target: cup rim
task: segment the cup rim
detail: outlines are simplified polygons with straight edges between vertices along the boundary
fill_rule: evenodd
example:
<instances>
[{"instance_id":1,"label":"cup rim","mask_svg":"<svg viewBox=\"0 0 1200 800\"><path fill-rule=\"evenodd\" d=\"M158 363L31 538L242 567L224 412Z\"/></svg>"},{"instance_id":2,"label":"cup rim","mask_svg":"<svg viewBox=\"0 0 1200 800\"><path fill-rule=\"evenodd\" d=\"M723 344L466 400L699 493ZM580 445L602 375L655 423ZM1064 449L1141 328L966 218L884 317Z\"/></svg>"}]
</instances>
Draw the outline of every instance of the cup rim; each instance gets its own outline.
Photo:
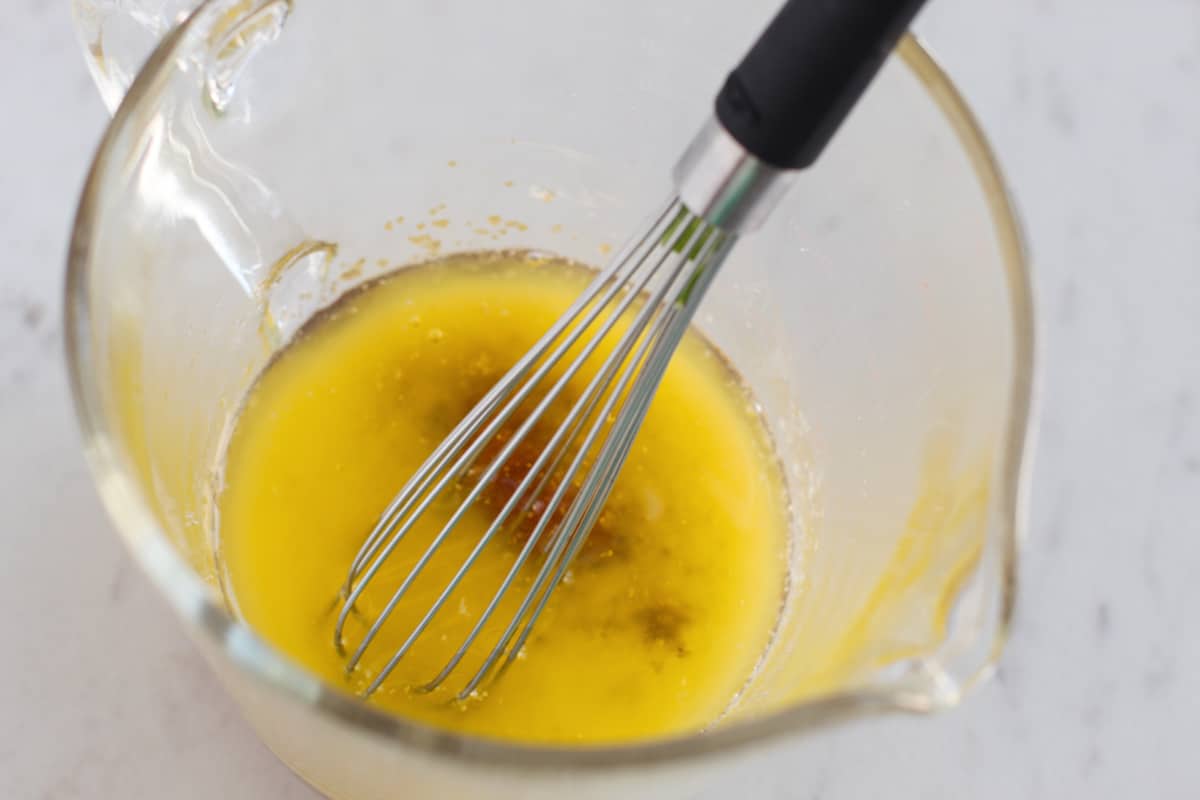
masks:
<instances>
[{"instance_id":1,"label":"cup rim","mask_svg":"<svg viewBox=\"0 0 1200 800\"><path fill-rule=\"evenodd\" d=\"M163 38L138 74L103 135L85 182L74 220L66 268L64 307L65 350L72 394L90 468L109 516L131 553L187 624L192 635L209 640L250 677L337 721L433 756L460 762L524 768L607 768L659 764L710 755L863 715L888 711L927 712L932 705L902 693L869 687L811 699L754 719L739 721L708 731L649 741L578 748L518 743L448 732L386 712L328 684L289 659L233 617L172 546L107 440L87 356L89 314L86 285L102 185L113 163L113 151L123 133L138 122L140 103L167 74L189 32L219 0L207 0ZM1026 247L1021 225L992 148L964 98L923 43L909 32L897 46L897 54L919 80L952 127L968 157L987 202L1001 253L1011 300L1014 365L1006 439L996 480L1001 547L1000 616L986 661L966 683L972 686L992 668L1006 640L1015 601L1017 551L1026 526L1034 382L1034 313Z\"/></svg>"}]
</instances>

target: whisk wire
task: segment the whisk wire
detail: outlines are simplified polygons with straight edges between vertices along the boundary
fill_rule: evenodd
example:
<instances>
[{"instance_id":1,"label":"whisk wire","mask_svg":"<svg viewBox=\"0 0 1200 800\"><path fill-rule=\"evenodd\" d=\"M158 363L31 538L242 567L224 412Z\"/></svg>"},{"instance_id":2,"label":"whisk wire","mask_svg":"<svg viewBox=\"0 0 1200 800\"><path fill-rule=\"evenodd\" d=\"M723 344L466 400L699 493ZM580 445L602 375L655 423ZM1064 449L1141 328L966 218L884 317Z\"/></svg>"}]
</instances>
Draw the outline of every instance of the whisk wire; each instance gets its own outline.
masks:
<instances>
[{"instance_id":1,"label":"whisk wire","mask_svg":"<svg viewBox=\"0 0 1200 800\"><path fill-rule=\"evenodd\" d=\"M490 483L553 401L593 353L601 340L623 315L633 301L640 296L651 279L674 252L684 254L678 259L670 277L642 309L631 328L627 331L599 374L593 378L582 398L576 403L567 419L561 424L549 446L545 448L520 485L449 584L367 690L368 694L374 691L411 647L444 604L488 543L502 526L535 478L541 473L543 486L557 466L544 470L545 465L551 454L556 453L555 465L559 463L571 445L584 420L588 418L611 379L612 373L627 356L630 349L640 335L649 319L657 310L668 287L674 284L688 258L689 246L702 241L705 234L700 233L704 228L693 223L694 219L680 209L674 202L658 217L657 224L651 227L652 231L660 227L663 219L669 218L673 207L677 212L666 233L675 233L668 246L663 247L659 238L643 237L627 251L636 253L647 240L652 245L636 260L623 281L613 283L605 297L587 317L539 368L532 377L494 418L449 471L418 504L415 510L410 513L405 507L422 497L424 491L448 460L456 455L461 446L444 448L444 455L428 470L424 484L413 491L404 493L403 501L388 510L365 547L365 559L371 559L370 550L377 550L391 530L395 530L390 539L367 569L365 575L355 584L353 574L347 584L353 586L340 616L335 635L340 643L342 639L342 626L355 600L417 518L426 511L438 494L454 479L461 475L503 423L527 397L537 383L590 325L600 311L620 288L628 288L625 295L594 337L584 346L583 350L505 446L415 565L374 622L347 663L347 670L353 669L396 606L452 530L458 523L486 486ZM464 645L439 676L429 686L436 686L455 667L494 610L514 579L516 572L527 559L545 527L544 522L561 501L561 491L543 517L543 523L527 543L514 567ZM651 267L629 288L626 284L656 248L663 251ZM623 390L625 379L610 395L610 400L598 423L610 412L613 400ZM502 403L504 391L489 394L485 399L494 407L493 399ZM589 451L597 429L580 451L580 456ZM567 479L560 488L564 488L578 468L578 458ZM486 418L487 411L477 407L480 413L477 418ZM464 425L460 428L465 431L470 427L478 429L478 425ZM407 521L397 527L397 523L407 516ZM358 568L365 562L363 558L357 561ZM559 445L565 441L565 449L559 451ZM466 440L470 433L466 433L461 439Z\"/></svg>"},{"instance_id":2,"label":"whisk wire","mask_svg":"<svg viewBox=\"0 0 1200 800\"><path fill-rule=\"evenodd\" d=\"M681 304L670 309L671 319L663 336L656 339L649 355L630 392L629 402L632 411L620 415L593 469L578 495L590 495L581 520L572 529L565 520L563 530L571 530L567 552L557 562L556 570L514 645L508 652L506 664L511 662L522 649L550 598L601 512L614 483L616 476L626 458L672 355L717 270L705 267L705 262L710 259L719 263L734 242L734 236L721 236L712 249L720 254L713 258L710 252L701 257L694 281L686 288L687 296Z\"/></svg>"},{"instance_id":3,"label":"whisk wire","mask_svg":"<svg viewBox=\"0 0 1200 800\"><path fill-rule=\"evenodd\" d=\"M521 478L454 574L364 691L367 696L377 690L427 629L497 534L513 521L533 521L531 531L463 642L425 689L436 689L456 670L508 596L517 607L458 697L469 697L498 668L502 673L521 652L603 510L672 357L716 274L738 236L761 226L794 173L814 163L923 0L844 0L840 3L788 0L717 94L713 115L685 149L672 174L678 195L663 204L640 234L627 243L558 320L479 401L388 504L354 558L342 590L343 603L334 628L335 646L343 652L346 622L364 592L399 545L440 497L451 512L367 629L345 664L347 673L353 672L396 608L454 530L539 424L555 430L529 467L520 456ZM562 420L550 409L593 356L602 363ZM504 426L528 404L533 408L510 435ZM528 562L540 546L546 554L531 579ZM609 334L617 341L608 350L598 350ZM745 113L748 98L755 99L753 114ZM615 328L631 311L627 327Z\"/></svg>"},{"instance_id":4,"label":"whisk wire","mask_svg":"<svg viewBox=\"0 0 1200 800\"><path fill-rule=\"evenodd\" d=\"M474 642L512 584L545 531L577 472L590 452L612 409L641 360L647 344L659 334L665 312L662 301L669 289L677 283L688 259L680 257L669 276L640 310L637 317L574 406L571 417L579 408L587 409L578 418L565 420L555 437L542 453L543 458L556 451L556 464L568 453L571 443L598 403L605 396L608 400L596 418L591 431L577 450L573 461L564 474L553 496L546 504L535 527L502 583L462 644L441 672L423 688L435 689L455 668ZM494 524L500 524L540 469L541 458L526 476ZM668 252L685 252L692 239L693 231L683 227L671 245ZM464 697L472 692L494 664L496 658L490 658L459 696ZM636 355L629 361L621 378L614 386L611 382L614 373L627 359L630 351L640 338L642 344ZM527 599L517 611L513 622L501 638L501 651L529 604ZM572 428L565 447L557 449L558 433L566 432L568 423ZM561 525L552 536L551 549L562 536L565 528ZM648 323L657 315L658 319L648 335L642 336ZM542 486L550 476L548 471L543 477Z\"/></svg>"},{"instance_id":5,"label":"whisk wire","mask_svg":"<svg viewBox=\"0 0 1200 800\"><path fill-rule=\"evenodd\" d=\"M580 425L588 416L610 379L611 373L626 355L634 340L644 326L642 314L626 333L617 347L606 360L600 372L592 378L579 401L575 404L554 434L445 588L378 676L373 685L381 683L408 651L445 603L490 541L503 526L518 503L524 498L531 483L541 474L546 481L551 473L542 469L555 452L565 453ZM387 616L452 529L507 462L515 450L576 371L568 370L538 405L493 461L426 552L384 610L376 625ZM528 539L501 588L496 593L465 643L444 673L448 675L495 609L504 593L532 550L541 532L541 527ZM605 326L574 363L581 367L610 327L624 313L628 304L623 302L612 314ZM631 301L654 273L657 265L625 299ZM435 679L427 688L434 688L441 680ZM558 445L566 443L561 452Z\"/></svg>"},{"instance_id":6,"label":"whisk wire","mask_svg":"<svg viewBox=\"0 0 1200 800\"><path fill-rule=\"evenodd\" d=\"M423 486L408 502L415 502L420 496L424 498L406 522L397 528L395 524L408 515L402 505L386 523L380 522L385 538L388 530L394 530L391 539L368 569L366 575L350 593L336 635L341 638L341 624L358 597L362 588L374 575L378 567L389 555L415 522L450 482L461 476L503 424L528 397L536 385L588 328L611 299L624 285L624 281L614 283L601 301L554 351L528 381L490 422L482 434L472 440L465 454L460 456L448 473L443 476L427 495ZM634 293L627 295L617 310L604 325L598 336L594 338L533 412L513 437L496 463L502 465L507 458L591 354L599 340L613 325L654 272L650 272L635 289ZM478 483L480 488L485 487L495 475L493 471ZM346 666L351 670L361 654L357 653ZM487 413L477 404L480 420L487 418ZM378 628L372 628L365 640L368 644ZM463 504L464 508L476 499L476 492ZM439 471L433 470L426 482L435 478ZM386 617L392 607L390 603L380 618ZM442 542L440 537L429 550L434 550ZM446 527L451 528L458 520L456 516ZM419 573L425 564L421 562L415 572ZM403 595L408 587L404 585L398 594ZM641 264L639 260L630 274Z\"/></svg>"},{"instance_id":7,"label":"whisk wire","mask_svg":"<svg viewBox=\"0 0 1200 800\"><path fill-rule=\"evenodd\" d=\"M550 551L519 608L482 665L458 696L463 699L473 693L492 670L499 658L508 652L507 664L518 654L549 599L600 513L619 469L639 427L669 359L707 285L707 279L699 291L693 291L682 307L676 301L662 309L650 334L643 338L637 352L629 362L606 401L558 491L548 505L556 507L563 499L565 488L600 434L617 401L622 397L631 378L636 375L632 388L614 422L607 438L557 531ZM679 268L693 258L702 272L711 253L724 237L715 235L697 251L680 258ZM517 642L510 649L509 644L536 597L536 602ZM682 271L678 268L662 291L675 283ZM550 515L544 514L539 524L543 528ZM711 230L696 225L696 231Z\"/></svg>"},{"instance_id":8,"label":"whisk wire","mask_svg":"<svg viewBox=\"0 0 1200 800\"><path fill-rule=\"evenodd\" d=\"M638 253L648 242L649 246L639 259L626 262L616 259L610 263L605 280L592 281L598 292L606 283L610 286L600 301L587 311L582 322L571 330L570 325L588 305L577 300L534 348L486 395L418 471L384 513L358 555L343 591L346 597L335 627L335 646L342 648L344 624L362 591L413 525L451 481L459 477L509 417L527 398L539 382L590 326L654 248L656 231L680 204L673 200L657 217L650 230L622 252ZM481 435L477 430L537 360L536 356L550 348L564 330L567 334L529 379L491 420ZM347 671L352 670L379 628L374 625L347 664ZM629 275L619 282L612 278L626 266L630 266ZM641 288L623 298L621 309L627 308ZM577 372L595 345L572 365ZM563 379L547 397L552 400L567 382ZM457 457L454 466L438 479L447 462ZM394 606L389 604L377 622L385 619ZM545 408L540 406L530 418L534 422ZM601 335L615 322L616 314L610 319ZM356 575L369 560L365 574ZM409 511L408 506L419 501L416 509ZM464 445L469 445L465 454L460 455Z\"/></svg>"},{"instance_id":9,"label":"whisk wire","mask_svg":"<svg viewBox=\"0 0 1200 800\"><path fill-rule=\"evenodd\" d=\"M673 197L644 229L645 233L625 244L566 311L488 392L440 444L426 461L408 481L380 516L379 521L360 549L351 565L344 593L348 595L364 564L373 557L399 510L415 496L423 494L428 485L428 476L439 472L448 460L455 456L516 382L520 381L558 338L624 266L630 263L630 257L648 243L653 246L655 232L682 207ZM603 302L597 304L596 313L605 306Z\"/></svg>"}]
</instances>

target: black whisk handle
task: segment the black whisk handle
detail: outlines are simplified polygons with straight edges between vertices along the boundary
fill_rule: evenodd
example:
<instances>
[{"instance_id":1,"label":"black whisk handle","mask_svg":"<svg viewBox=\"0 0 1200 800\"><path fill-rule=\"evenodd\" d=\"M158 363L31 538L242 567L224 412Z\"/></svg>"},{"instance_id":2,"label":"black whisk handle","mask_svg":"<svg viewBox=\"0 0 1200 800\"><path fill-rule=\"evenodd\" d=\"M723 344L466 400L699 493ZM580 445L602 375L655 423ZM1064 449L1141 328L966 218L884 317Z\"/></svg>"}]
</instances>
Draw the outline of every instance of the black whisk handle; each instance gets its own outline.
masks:
<instances>
[{"instance_id":1,"label":"black whisk handle","mask_svg":"<svg viewBox=\"0 0 1200 800\"><path fill-rule=\"evenodd\" d=\"M799 169L812 165L877 72L922 5L924 0L788 0L736 69L730 73L716 100L716 115L724 127L746 150L768 164L785 169Z\"/></svg>"}]
</instances>

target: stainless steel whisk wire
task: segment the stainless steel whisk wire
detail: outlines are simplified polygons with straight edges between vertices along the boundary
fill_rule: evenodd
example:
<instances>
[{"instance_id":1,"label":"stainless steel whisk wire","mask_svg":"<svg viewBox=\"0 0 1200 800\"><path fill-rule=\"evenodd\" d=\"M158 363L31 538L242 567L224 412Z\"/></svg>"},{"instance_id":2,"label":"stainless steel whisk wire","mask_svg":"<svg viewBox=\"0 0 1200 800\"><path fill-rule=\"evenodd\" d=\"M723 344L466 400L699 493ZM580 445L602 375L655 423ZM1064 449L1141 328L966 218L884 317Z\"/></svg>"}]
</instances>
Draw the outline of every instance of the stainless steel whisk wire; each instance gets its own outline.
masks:
<instances>
[{"instance_id":1,"label":"stainless steel whisk wire","mask_svg":"<svg viewBox=\"0 0 1200 800\"><path fill-rule=\"evenodd\" d=\"M343 592L346 598L335 626L335 641L343 647L344 625L363 589L434 499L473 464L479 453L559 361L607 309L607 317L488 466L399 586L347 661L347 671L353 670L393 611L449 535L549 407L665 265L669 274L646 300L536 460L448 584L363 694L372 694L406 655L522 500L532 504L568 451L576 454L509 571L462 645L435 678L420 688L432 691L450 675L480 634L528 560L627 387L632 385L591 467L552 538L543 564L512 620L485 661L459 695L464 698L474 692L507 650L510 661L519 653L563 574L600 512L668 362L716 270L713 255L727 251L734 237L706 225L673 198L646 229L646 233L624 247L564 315L470 412L398 494L356 556ZM603 397L605 402L583 442L573 449L576 437ZM514 647L507 648L535 599L539 598ZM626 367L614 385L611 378L623 362ZM533 493L528 490L537 477L542 479Z\"/></svg>"},{"instance_id":2,"label":"stainless steel whisk wire","mask_svg":"<svg viewBox=\"0 0 1200 800\"><path fill-rule=\"evenodd\" d=\"M346 673L353 673L391 615L447 538L619 321L632 317L578 398L446 586L364 690L364 696L376 692L430 624L519 505L516 521L526 517L569 455L571 459L512 564L469 633L438 674L417 689L430 691L441 685L459 665L518 578L563 504L567 505L544 547L546 556L511 618L457 698L471 696L505 656L501 672L517 657L602 510L672 356L710 284L738 237L761 226L793 174L816 161L924 0L788 0L717 94L713 116L689 145L673 171L677 193L626 244L534 346L518 360L439 445L390 502L354 558L340 594L342 605L334 626L334 645L347 656ZM459 482L492 441L502 446L418 558L357 645L347 648L346 623L363 593L403 539L448 487L462 488ZM498 437L506 423L531 398L536 404L507 440ZM542 396L533 395L548 377L554 378ZM557 378L551 374L578 347Z\"/></svg>"}]
</instances>

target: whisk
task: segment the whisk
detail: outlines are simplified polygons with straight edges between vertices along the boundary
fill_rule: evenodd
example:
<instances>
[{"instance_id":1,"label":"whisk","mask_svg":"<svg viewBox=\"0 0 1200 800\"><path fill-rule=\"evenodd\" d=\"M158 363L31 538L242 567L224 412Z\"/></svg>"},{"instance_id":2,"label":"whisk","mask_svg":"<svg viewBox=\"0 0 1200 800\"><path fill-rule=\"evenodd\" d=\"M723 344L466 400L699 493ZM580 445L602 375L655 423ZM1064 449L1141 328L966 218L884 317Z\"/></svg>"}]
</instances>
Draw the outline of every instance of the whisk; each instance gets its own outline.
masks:
<instances>
[{"instance_id":1,"label":"whisk","mask_svg":"<svg viewBox=\"0 0 1200 800\"><path fill-rule=\"evenodd\" d=\"M575 377L597 356L600 365L453 576L362 693L373 694L409 652L498 533L537 504L537 521L488 603L442 670L417 689L433 690L445 682L480 639L488 623L539 549L542 561L513 614L457 697L468 697L519 654L600 514L669 362L716 273L739 237L760 226L795 171L812 165L920 7L922 0L789 0L717 93L714 114L683 153L673 172L676 194L660 206L642 230L623 246L572 305L451 431L387 506L353 560L340 595L333 641L347 656L346 673L353 671L434 555ZM357 642L346 642L346 623L363 592L416 523L446 492L457 490L469 469L475 481Z\"/></svg>"}]
</instances>

